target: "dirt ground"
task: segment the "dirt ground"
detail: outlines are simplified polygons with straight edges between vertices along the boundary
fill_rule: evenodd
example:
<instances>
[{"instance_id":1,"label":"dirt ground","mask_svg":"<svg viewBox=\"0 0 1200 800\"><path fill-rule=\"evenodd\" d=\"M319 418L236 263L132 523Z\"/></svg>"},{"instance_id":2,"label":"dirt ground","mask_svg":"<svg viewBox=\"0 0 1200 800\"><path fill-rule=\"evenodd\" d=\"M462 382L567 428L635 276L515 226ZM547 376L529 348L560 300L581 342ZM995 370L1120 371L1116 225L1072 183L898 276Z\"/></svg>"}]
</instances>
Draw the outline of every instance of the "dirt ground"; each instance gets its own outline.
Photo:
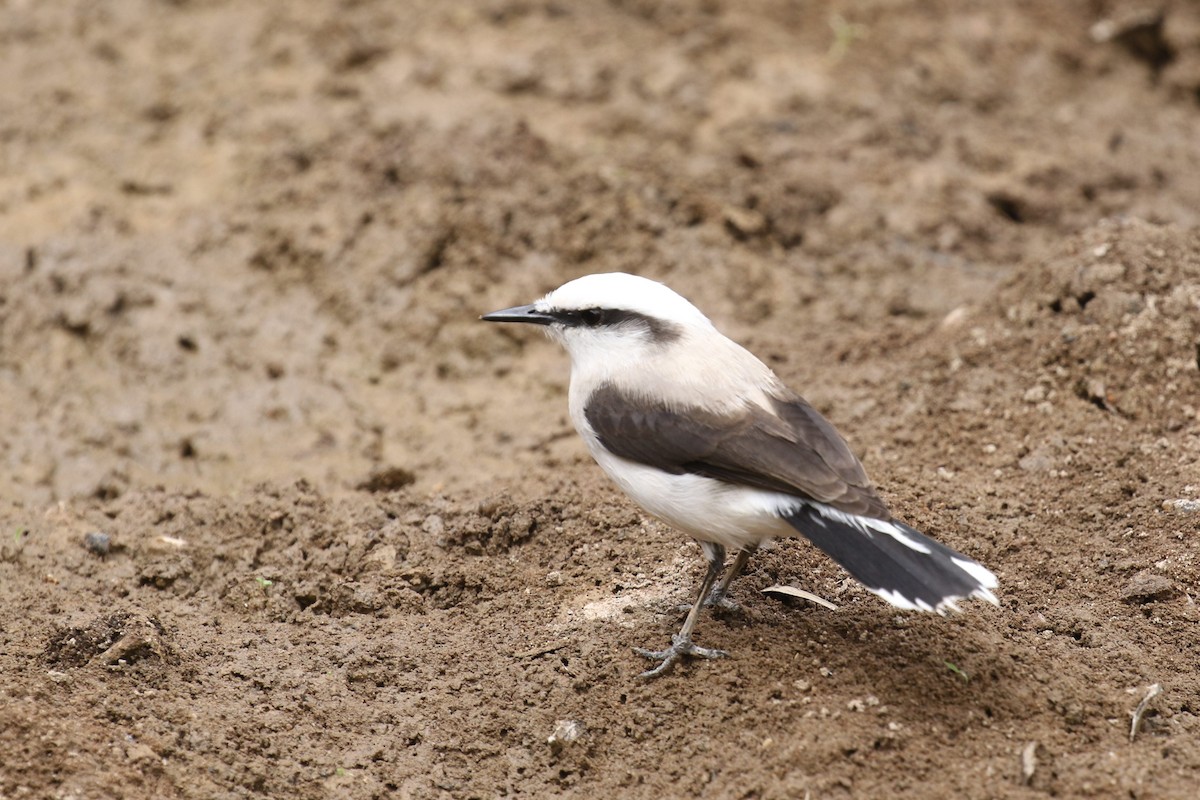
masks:
<instances>
[{"instance_id":1,"label":"dirt ground","mask_svg":"<svg viewBox=\"0 0 1200 800\"><path fill-rule=\"evenodd\" d=\"M1200 6L1174 1L1156 22L1139 4L1100 0L1054 2L495 0L461 3L6 0L0 13L0 798L232 797L1195 798L1200 779L1200 235ZM665 645L701 572L698 547L635 509L590 462L566 415L567 358L536 332L479 324L479 313L529 301L573 276L616 269L664 279L765 360L840 426L898 516L984 562L1001 577L1000 608L973 602L951 619L900 613L864 591L802 541L779 542L759 555L733 591L743 610L702 618L697 641L732 653L645 683L633 647ZM831 598L840 610L774 600L758 591L782 582Z\"/></svg>"}]
</instances>

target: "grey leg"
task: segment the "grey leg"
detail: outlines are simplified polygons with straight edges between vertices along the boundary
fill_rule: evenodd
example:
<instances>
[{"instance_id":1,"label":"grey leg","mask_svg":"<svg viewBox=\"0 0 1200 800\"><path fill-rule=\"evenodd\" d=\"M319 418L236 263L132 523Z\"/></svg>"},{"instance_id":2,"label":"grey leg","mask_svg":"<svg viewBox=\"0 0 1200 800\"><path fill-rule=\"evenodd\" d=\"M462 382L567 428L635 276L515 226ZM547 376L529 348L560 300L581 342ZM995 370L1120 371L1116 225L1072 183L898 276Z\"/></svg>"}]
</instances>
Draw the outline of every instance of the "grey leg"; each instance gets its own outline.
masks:
<instances>
[{"instance_id":1,"label":"grey leg","mask_svg":"<svg viewBox=\"0 0 1200 800\"><path fill-rule=\"evenodd\" d=\"M719 545L708 543L700 543L709 564L696 598L679 632L672 637L672 646L658 652L635 647L635 653L661 662L658 666L639 675L643 678L657 677L668 671L672 665L684 655L708 658L719 658L728 655L725 651L700 647L692 644L691 635L698 619L699 613L724 566L725 548Z\"/></svg>"},{"instance_id":2,"label":"grey leg","mask_svg":"<svg viewBox=\"0 0 1200 800\"><path fill-rule=\"evenodd\" d=\"M758 544L751 544L741 549L731 567L726 573L720 584L715 588L706 600L705 605L712 606L717 606L734 611L738 608L738 604L726 596L734 579L740 575L750 558L754 555L758 548Z\"/></svg>"}]
</instances>

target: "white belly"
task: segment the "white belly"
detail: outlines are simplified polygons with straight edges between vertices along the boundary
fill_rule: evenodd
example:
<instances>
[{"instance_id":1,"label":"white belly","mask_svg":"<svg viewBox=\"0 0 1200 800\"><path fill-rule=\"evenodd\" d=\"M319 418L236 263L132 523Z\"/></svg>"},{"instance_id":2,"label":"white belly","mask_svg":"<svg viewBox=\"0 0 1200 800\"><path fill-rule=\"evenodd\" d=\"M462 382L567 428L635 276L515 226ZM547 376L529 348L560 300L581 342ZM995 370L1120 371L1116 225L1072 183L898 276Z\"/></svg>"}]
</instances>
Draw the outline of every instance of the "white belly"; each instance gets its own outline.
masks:
<instances>
[{"instance_id":1,"label":"white belly","mask_svg":"<svg viewBox=\"0 0 1200 800\"><path fill-rule=\"evenodd\" d=\"M712 542L734 550L770 538L795 536L798 532L779 516L780 510L796 505L796 500L788 495L732 485L694 474L674 475L612 455L593 439L588 444L593 456L605 472L637 503L648 512L700 541Z\"/></svg>"}]
</instances>

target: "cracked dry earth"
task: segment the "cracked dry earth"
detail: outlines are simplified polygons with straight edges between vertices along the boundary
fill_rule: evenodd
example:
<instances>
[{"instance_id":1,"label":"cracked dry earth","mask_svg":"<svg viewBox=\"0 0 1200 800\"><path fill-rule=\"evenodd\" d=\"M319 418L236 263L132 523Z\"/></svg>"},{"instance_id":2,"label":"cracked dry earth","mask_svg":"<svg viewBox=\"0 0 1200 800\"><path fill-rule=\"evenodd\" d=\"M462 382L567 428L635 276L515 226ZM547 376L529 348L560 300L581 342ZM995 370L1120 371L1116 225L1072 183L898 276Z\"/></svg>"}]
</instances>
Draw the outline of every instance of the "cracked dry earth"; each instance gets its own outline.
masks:
<instances>
[{"instance_id":1,"label":"cracked dry earth","mask_svg":"<svg viewBox=\"0 0 1200 800\"><path fill-rule=\"evenodd\" d=\"M1156 18L1121 0L992 3L880 2L296 2L11 0L0 5L0 652L0 798L232 797L1193 798L1200 783L1200 565L1200 11L1177 2ZM527 301L574 276L616 269L666 280L837 423L898 515L988 565L1001 577L1000 608L974 603L948 619L900 613L865 592L801 541L780 541L758 555L733 591L742 611L704 615L697 642L732 652L645 683L632 648L666 644L702 568L697 546L634 509L589 461L566 416L567 358L535 333L480 325L479 313ZM778 583L834 600L837 611L760 593Z\"/></svg>"}]
</instances>

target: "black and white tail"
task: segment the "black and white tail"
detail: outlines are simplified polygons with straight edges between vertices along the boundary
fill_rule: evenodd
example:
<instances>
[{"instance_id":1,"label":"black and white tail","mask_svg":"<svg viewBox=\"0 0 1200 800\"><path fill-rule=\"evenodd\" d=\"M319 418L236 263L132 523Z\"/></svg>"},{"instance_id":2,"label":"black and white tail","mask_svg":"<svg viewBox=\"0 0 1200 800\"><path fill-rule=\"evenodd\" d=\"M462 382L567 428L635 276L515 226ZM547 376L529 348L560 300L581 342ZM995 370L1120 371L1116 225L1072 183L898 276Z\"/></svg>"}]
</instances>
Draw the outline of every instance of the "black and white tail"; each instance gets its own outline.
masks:
<instances>
[{"instance_id":1,"label":"black and white tail","mask_svg":"<svg viewBox=\"0 0 1200 800\"><path fill-rule=\"evenodd\" d=\"M964 598L977 597L998 605L997 599L991 590L998 587L998 579L987 568L898 521L887 521L846 513L822 504L813 503L799 506L785 515L786 520L815 545L836 561L868 589L897 607L945 614L946 609L957 610L956 601Z\"/></svg>"}]
</instances>

